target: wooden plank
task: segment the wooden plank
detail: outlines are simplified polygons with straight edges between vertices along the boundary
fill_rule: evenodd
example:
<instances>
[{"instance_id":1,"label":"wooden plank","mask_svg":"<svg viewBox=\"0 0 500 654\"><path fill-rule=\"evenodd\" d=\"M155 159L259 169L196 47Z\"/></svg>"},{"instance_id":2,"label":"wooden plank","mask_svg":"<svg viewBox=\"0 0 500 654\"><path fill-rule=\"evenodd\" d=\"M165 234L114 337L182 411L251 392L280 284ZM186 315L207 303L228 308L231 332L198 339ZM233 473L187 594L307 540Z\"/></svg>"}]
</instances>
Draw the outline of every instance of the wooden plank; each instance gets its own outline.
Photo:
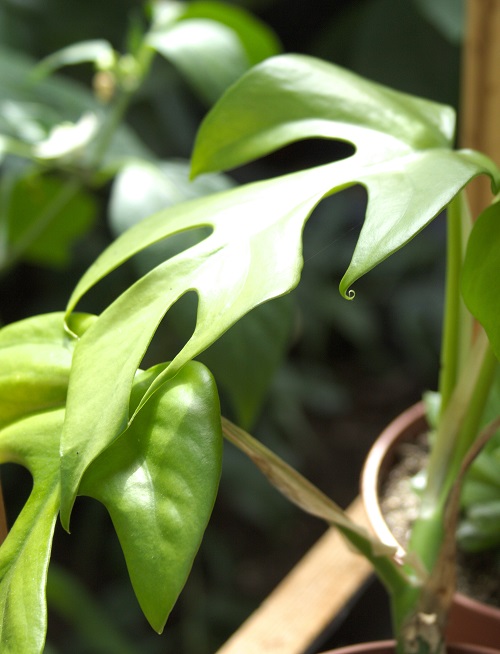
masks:
<instances>
[{"instance_id":1,"label":"wooden plank","mask_svg":"<svg viewBox=\"0 0 500 654\"><path fill-rule=\"evenodd\" d=\"M500 0L467 0L467 28L464 52L461 107L460 146L477 149L487 154L498 164L500 163L500 75L498 74L500 61ZM482 177L473 181L468 190L473 217L477 216L492 200L491 190L487 179Z\"/></svg>"},{"instance_id":2,"label":"wooden plank","mask_svg":"<svg viewBox=\"0 0 500 654\"><path fill-rule=\"evenodd\" d=\"M351 551L338 532L332 528L325 533L286 577L222 648L216 654L295 654L302 654L307 648L328 626L336 615L352 597L373 571L365 559ZM366 517L361 499L357 498L346 511L356 523L368 528Z\"/></svg>"}]
</instances>

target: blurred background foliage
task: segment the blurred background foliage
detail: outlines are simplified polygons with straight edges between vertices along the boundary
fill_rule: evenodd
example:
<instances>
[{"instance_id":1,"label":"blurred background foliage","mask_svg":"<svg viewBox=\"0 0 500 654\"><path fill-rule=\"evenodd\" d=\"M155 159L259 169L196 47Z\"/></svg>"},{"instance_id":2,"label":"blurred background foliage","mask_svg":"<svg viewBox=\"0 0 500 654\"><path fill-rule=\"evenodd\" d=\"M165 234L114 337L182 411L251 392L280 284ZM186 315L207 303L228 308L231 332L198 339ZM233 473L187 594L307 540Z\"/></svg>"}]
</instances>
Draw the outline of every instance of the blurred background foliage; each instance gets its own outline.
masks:
<instances>
[{"instance_id":1,"label":"blurred background foliage","mask_svg":"<svg viewBox=\"0 0 500 654\"><path fill-rule=\"evenodd\" d=\"M358 283L356 302L345 303L336 288L349 260L367 201L364 189L355 187L320 204L304 233L305 267L301 286L290 296L260 309L232 330L203 357L218 379L224 411L250 428L345 506L355 496L362 459L381 427L403 407L418 399L423 388L435 387L440 330L444 225L438 220L405 249L405 257L395 256ZM75 170L56 170L48 177L14 156L1 161L0 210L9 229L8 248L0 237L0 321L4 324L32 314L62 309L79 276L109 242L129 225L165 205L196 195L349 155L346 145L317 141L299 143L226 176L204 177L193 186L187 182L187 163L198 124L221 88L208 92L194 83L197 67L190 76L168 54L155 57L147 78L132 100L97 183L76 171L81 183L73 200L47 219L53 230L36 234L28 248L23 240L29 216L40 212ZM80 501L70 537L58 529L48 593L50 611L48 652L210 654L219 646L266 595L322 531L322 526L292 510L238 453L227 447L220 497L191 577L162 638L151 632L137 606L107 514L97 503ZM336 0L234 0L225 6L250 11L268 27L266 48L317 55L393 87L457 106L464 17L463 0ZM119 52L127 52L147 26L145 3L138 0L0 0L0 132L34 144L61 120L77 120L85 109L97 106L92 90L96 72L91 64L71 66L27 91L20 81L35 62L79 41L106 40ZM187 296L154 339L150 363L164 359L189 332L196 304ZM102 284L87 310L95 311L166 252L165 245L114 274L109 284ZM12 521L29 491L29 479L13 465L1 473ZM167 244L170 252L186 246L183 240ZM115 164L124 154L135 158L125 166ZM120 171L113 184L112 167ZM255 365L246 364L249 350Z\"/></svg>"}]
</instances>

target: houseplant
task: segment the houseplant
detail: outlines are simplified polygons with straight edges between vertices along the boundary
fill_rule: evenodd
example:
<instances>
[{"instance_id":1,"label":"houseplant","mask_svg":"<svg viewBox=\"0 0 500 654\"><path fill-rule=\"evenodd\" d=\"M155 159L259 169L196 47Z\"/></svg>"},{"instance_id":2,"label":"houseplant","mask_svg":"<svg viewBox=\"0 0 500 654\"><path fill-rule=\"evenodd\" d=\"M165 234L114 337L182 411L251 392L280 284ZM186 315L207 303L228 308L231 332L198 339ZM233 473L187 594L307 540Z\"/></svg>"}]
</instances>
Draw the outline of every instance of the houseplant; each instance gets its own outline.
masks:
<instances>
[{"instance_id":1,"label":"houseplant","mask_svg":"<svg viewBox=\"0 0 500 654\"><path fill-rule=\"evenodd\" d=\"M367 187L369 198L367 215L353 258L339 288L346 299L353 299L352 283L402 247L448 206L449 248L439 424L420 515L404 562L394 560L394 549L382 545L349 521L340 509L273 454L240 429L223 419L224 434L246 452L287 496L308 511L337 525L348 541L369 559L390 593L399 652L442 652L446 614L453 588L453 535L460 483L469 457L496 425L477 435L500 346L494 296L488 283L494 266L495 224L500 205L494 204L478 219L466 241L470 225L462 189L475 175L488 174L496 192L500 186L500 173L494 163L478 152L452 150L455 117L449 108L384 88L317 59L291 55L270 59L251 70L226 92L201 126L193 157L193 174L235 167L295 140L311 137L338 139L355 143L356 153L343 160L187 202L149 217L119 237L83 276L68 302L63 335L61 314L6 328L6 345L23 345L28 327L32 343L40 343L41 331L58 351L75 349L65 369L69 382L65 413L45 411L33 429L52 443L49 466L34 446L16 453L19 421L5 429L5 447L28 463L43 481L38 487L42 503L46 473L50 479L50 505L43 517L45 550L38 576L37 604L43 601L44 568L50 552L50 528L59 510L66 529L77 494L97 495L111 510L137 596L151 624L160 631L182 585L209 513L217 482L220 451L220 419L216 394L208 371L192 360L253 307L291 290L298 282L302 265L300 239L305 220L322 198L358 182ZM208 226L195 243L154 268L126 290L96 318L73 313L78 303L96 284L133 255L170 236ZM198 311L192 336L171 362L140 372L139 367L153 335L166 312L181 297L192 290L198 295ZM462 302L461 295L484 326L472 340L472 320ZM6 624L25 630L16 613L9 615ZM17 593L15 582L5 592L4 607L9 606L8 593ZM163 432L173 439L167 451L162 448ZM182 549L168 540L174 536L183 540ZM8 551L14 529L0 552ZM158 498L165 498L165 510L158 510ZM196 521L189 516L196 505L199 513ZM167 576L159 583L158 570ZM173 592L164 592L168 580Z\"/></svg>"}]
</instances>

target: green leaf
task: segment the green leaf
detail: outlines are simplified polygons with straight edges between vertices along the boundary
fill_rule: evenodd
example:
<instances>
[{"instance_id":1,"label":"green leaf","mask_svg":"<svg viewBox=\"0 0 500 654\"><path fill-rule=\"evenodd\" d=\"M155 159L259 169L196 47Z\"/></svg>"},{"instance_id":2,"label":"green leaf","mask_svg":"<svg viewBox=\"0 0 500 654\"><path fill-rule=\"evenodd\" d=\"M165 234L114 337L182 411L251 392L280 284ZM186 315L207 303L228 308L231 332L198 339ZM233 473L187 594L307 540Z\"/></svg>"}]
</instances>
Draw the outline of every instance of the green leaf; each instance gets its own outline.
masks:
<instances>
[{"instance_id":1,"label":"green leaf","mask_svg":"<svg viewBox=\"0 0 500 654\"><path fill-rule=\"evenodd\" d=\"M114 180L111 195L109 210L109 222L116 237L148 216L172 205L234 187L234 182L227 176L219 174L205 175L193 181L189 181L189 163L182 161L161 161L155 162L135 161L123 167ZM151 252L148 252L147 259L151 258ZM152 268L149 262L147 269ZM173 254L167 251L167 256ZM165 246L169 248L168 241Z\"/></svg>"},{"instance_id":2,"label":"green leaf","mask_svg":"<svg viewBox=\"0 0 500 654\"><path fill-rule=\"evenodd\" d=\"M256 68L226 94L202 131L195 156L195 170L217 168L211 164L246 160L301 137L318 136L354 141L357 153L347 159L194 200L152 216L122 235L101 256L78 283L68 305L68 314L97 282L135 254L168 237L197 228L210 227L211 235L152 269L107 308L79 342L75 353L62 446L62 520L66 525L82 474L91 461L126 428L130 417L128 405L132 381L152 337L166 312L182 296L194 290L199 299L197 322L192 336L147 393L153 392L157 386L209 346L251 309L296 287L302 267L301 236L305 221L322 198L357 182L367 187L369 199L367 219L349 269L340 284L343 295L351 297L350 284L405 244L430 222L473 176L485 172L498 181L498 170L488 158L469 151L453 152L447 148L453 124L451 109L379 87L333 66L306 57L279 57ZM255 122L270 120L270 129L255 129ZM95 378L99 379L101 394L95 395ZM242 114L239 125L234 107L240 107ZM269 75L277 67L281 75ZM255 96L263 101L256 107ZM261 87L265 92L253 95ZM295 97L296 87L302 92Z\"/></svg>"},{"instance_id":3,"label":"green leaf","mask_svg":"<svg viewBox=\"0 0 500 654\"><path fill-rule=\"evenodd\" d=\"M156 631L161 632L169 614L187 578L215 501L221 467L222 439L217 390L209 372L201 364L190 363L175 378L163 384L139 412L125 433L94 461L85 474L79 493L96 498L104 504L110 513L124 552L130 577L138 600L147 618ZM140 374L136 393L139 397L161 368Z\"/></svg>"},{"instance_id":4,"label":"green leaf","mask_svg":"<svg viewBox=\"0 0 500 654\"><path fill-rule=\"evenodd\" d=\"M302 55L282 55L265 61L252 69L237 82L208 114L198 132L192 163L193 174L232 168L241 165L299 139L316 137L341 139L356 143L358 151L362 150L376 160L425 148L450 147L455 125L454 111L449 107L398 92L365 79L351 72L323 61ZM365 130L373 130L384 140L374 144L374 135ZM382 153L377 151L376 146L382 147Z\"/></svg>"},{"instance_id":5,"label":"green leaf","mask_svg":"<svg viewBox=\"0 0 500 654\"><path fill-rule=\"evenodd\" d=\"M236 33L245 50L250 65L254 65L265 59L277 54L282 49L277 37L267 25L242 8L225 3L206 0L198 0L185 5L182 15L183 20L198 18L210 19L230 28Z\"/></svg>"},{"instance_id":6,"label":"green leaf","mask_svg":"<svg viewBox=\"0 0 500 654\"><path fill-rule=\"evenodd\" d=\"M25 260L55 267L62 267L70 262L72 255L72 248L77 239L87 232L95 219L97 208L93 197L80 188L68 187L68 182L44 175L37 175L19 179L12 190L9 200L8 211L9 248Z\"/></svg>"},{"instance_id":7,"label":"green leaf","mask_svg":"<svg viewBox=\"0 0 500 654\"><path fill-rule=\"evenodd\" d=\"M66 397L74 341L64 333L63 313L53 313L34 317L11 324L0 329L0 428L13 421L37 412L64 406Z\"/></svg>"},{"instance_id":8,"label":"green leaf","mask_svg":"<svg viewBox=\"0 0 500 654\"><path fill-rule=\"evenodd\" d=\"M55 523L59 508L59 442L64 416L62 408L43 412L17 421L0 430L0 462L17 462L28 468L32 474L34 482L31 494L0 549L0 650L6 654L37 654L42 651L45 638L47 615L45 597L45 585Z\"/></svg>"},{"instance_id":9,"label":"green leaf","mask_svg":"<svg viewBox=\"0 0 500 654\"><path fill-rule=\"evenodd\" d=\"M184 230L212 225L216 228L209 237L158 266L133 285L105 310L97 321L82 338L76 347L69 390L66 427L62 442L62 520L66 524L82 473L96 455L125 429L129 420L129 398L132 381L153 334L165 313L187 291L196 290L200 298L195 332L183 349L158 379L158 384L175 373L190 360L205 349L252 308L293 288L298 282L301 265L300 237L305 213L310 212L332 182L328 166L322 176L311 174L281 178L278 189L274 180L209 196L167 209L141 222L118 239L89 270L77 286L68 306L69 313L82 296L100 279L131 255L171 234ZM276 206L276 192L281 199L279 210L271 221L266 211L272 203ZM96 374L99 380L100 393L95 393ZM233 211L238 212L238 221L234 219Z\"/></svg>"},{"instance_id":10,"label":"green leaf","mask_svg":"<svg viewBox=\"0 0 500 654\"><path fill-rule=\"evenodd\" d=\"M219 388L223 388L238 418L239 425L249 426L261 407L270 379L282 358L291 330L291 302L282 301L265 304L233 326L220 340L216 342L200 357L216 377ZM135 162L123 168L115 180L112 190L109 216L112 229L117 236L141 220L165 207L233 187L234 183L227 177L219 174L206 175L190 182L188 162L169 161L156 164L145 162ZM199 231L182 233L173 238L158 243L137 255L133 262L143 274L170 256L196 243ZM176 311L173 327L181 336L189 333L191 312Z\"/></svg>"},{"instance_id":11,"label":"green leaf","mask_svg":"<svg viewBox=\"0 0 500 654\"><path fill-rule=\"evenodd\" d=\"M498 255L500 248L500 203L497 202L484 211L475 222L468 241L462 276L462 292L466 305L471 312L483 326L487 334L495 355L500 359L500 322L498 318L500 314L500 301L496 282L500 275L500 259Z\"/></svg>"},{"instance_id":12,"label":"green leaf","mask_svg":"<svg viewBox=\"0 0 500 654\"><path fill-rule=\"evenodd\" d=\"M39 62L33 70L33 79L39 79L49 75L61 67L89 62L94 63L97 69L108 69L112 67L115 61L116 56L110 42L100 39L75 43L49 55Z\"/></svg>"}]
</instances>

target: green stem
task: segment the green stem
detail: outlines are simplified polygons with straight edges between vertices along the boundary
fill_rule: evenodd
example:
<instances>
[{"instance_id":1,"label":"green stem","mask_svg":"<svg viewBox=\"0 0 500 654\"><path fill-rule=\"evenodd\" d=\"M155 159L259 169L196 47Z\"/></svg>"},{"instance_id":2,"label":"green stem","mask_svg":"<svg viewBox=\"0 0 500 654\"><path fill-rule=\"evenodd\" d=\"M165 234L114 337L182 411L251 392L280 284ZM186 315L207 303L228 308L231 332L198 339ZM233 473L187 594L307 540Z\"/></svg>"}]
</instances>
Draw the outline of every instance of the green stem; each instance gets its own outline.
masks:
<instances>
[{"instance_id":1,"label":"green stem","mask_svg":"<svg viewBox=\"0 0 500 654\"><path fill-rule=\"evenodd\" d=\"M467 233L470 229L470 219L464 194L459 194L449 205L447 213L447 257L445 303L439 386L441 398L441 416L445 412L458 379L465 355L470 344L472 320L461 299L460 284L461 270Z\"/></svg>"},{"instance_id":2,"label":"green stem","mask_svg":"<svg viewBox=\"0 0 500 654\"><path fill-rule=\"evenodd\" d=\"M436 510L441 511L457 472L468 449L479 432L481 418L492 382L495 365L495 359L484 330L480 330L469 352L454 390L446 408L440 419L432 447L427 472L427 482L422 501L422 513L433 514Z\"/></svg>"}]
</instances>

